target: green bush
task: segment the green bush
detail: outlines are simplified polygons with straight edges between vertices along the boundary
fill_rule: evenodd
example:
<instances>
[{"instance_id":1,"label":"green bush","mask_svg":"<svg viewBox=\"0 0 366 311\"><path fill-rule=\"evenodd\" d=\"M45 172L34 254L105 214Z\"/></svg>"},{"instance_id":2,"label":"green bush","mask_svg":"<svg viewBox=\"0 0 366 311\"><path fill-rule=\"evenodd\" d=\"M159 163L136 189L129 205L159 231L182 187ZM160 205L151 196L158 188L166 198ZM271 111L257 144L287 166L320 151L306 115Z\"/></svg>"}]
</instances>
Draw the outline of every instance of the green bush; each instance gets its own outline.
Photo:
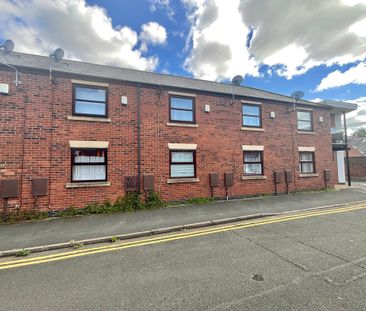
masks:
<instances>
[{"instance_id":1,"label":"green bush","mask_svg":"<svg viewBox=\"0 0 366 311\"><path fill-rule=\"evenodd\" d=\"M149 191L146 196L144 204L145 209L154 209L161 208L166 206L165 204L158 194L159 193L157 193L153 191Z\"/></svg>"},{"instance_id":2,"label":"green bush","mask_svg":"<svg viewBox=\"0 0 366 311\"><path fill-rule=\"evenodd\" d=\"M15 223L29 221L41 220L47 218L49 213L45 212L27 211L19 211L19 210L14 213L10 213L7 215L5 220L1 218L0 219L0 223Z\"/></svg>"}]
</instances>

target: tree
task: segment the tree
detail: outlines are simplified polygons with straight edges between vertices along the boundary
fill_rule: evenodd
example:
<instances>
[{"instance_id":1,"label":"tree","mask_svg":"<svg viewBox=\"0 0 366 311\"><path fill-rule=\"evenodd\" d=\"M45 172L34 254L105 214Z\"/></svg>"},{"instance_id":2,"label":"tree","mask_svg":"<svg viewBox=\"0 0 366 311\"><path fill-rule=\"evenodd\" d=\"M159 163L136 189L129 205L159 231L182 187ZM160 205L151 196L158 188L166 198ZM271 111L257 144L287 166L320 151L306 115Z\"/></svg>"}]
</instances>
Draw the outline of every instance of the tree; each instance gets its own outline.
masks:
<instances>
[{"instance_id":1,"label":"tree","mask_svg":"<svg viewBox=\"0 0 366 311\"><path fill-rule=\"evenodd\" d=\"M366 137L366 128L364 127L360 127L362 128L358 128L352 135L358 137Z\"/></svg>"}]
</instances>

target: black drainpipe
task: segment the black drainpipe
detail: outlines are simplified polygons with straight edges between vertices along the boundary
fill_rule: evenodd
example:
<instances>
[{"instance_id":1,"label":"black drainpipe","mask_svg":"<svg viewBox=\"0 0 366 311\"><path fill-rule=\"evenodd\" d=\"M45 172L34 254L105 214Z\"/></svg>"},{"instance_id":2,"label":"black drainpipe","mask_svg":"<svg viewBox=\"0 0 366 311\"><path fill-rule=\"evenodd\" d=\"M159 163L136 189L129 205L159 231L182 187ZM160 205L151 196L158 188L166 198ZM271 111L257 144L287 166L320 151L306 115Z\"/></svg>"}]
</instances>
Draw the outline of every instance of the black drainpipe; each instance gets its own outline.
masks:
<instances>
[{"instance_id":1,"label":"black drainpipe","mask_svg":"<svg viewBox=\"0 0 366 311\"><path fill-rule=\"evenodd\" d=\"M348 142L347 131L346 114L347 113L343 112L344 133L345 137L346 153L346 164L348 179L348 186L351 186L351 182L350 167L349 157Z\"/></svg>"},{"instance_id":2,"label":"black drainpipe","mask_svg":"<svg viewBox=\"0 0 366 311\"><path fill-rule=\"evenodd\" d=\"M140 193L140 189L141 189L140 185L141 181L141 108L140 97L141 87L141 83L138 83L137 94L137 143L137 159L138 157L137 164L138 168L137 177L137 188L139 195Z\"/></svg>"}]
</instances>

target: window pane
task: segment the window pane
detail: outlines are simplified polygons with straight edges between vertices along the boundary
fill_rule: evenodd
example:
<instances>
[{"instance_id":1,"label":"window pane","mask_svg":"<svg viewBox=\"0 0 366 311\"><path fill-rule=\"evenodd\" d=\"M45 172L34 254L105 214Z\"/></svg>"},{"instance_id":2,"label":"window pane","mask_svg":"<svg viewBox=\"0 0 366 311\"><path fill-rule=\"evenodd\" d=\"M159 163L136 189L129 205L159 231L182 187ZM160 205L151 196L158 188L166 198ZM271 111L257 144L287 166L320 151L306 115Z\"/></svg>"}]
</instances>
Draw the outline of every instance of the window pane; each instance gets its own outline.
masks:
<instances>
[{"instance_id":1,"label":"window pane","mask_svg":"<svg viewBox=\"0 0 366 311\"><path fill-rule=\"evenodd\" d=\"M300 161L313 161L313 154L311 153L300 153Z\"/></svg>"},{"instance_id":2,"label":"window pane","mask_svg":"<svg viewBox=\"0 0 366 311\"><path fill-rule=\"evenodd\" d=\"M255 116L259 116L260 112L260 110L258 106L255 106L243 105L243 114L248 115Z\"/></svg>"},{"instance_id":3,"label":"window pane","mask_svg":"<svg viewBox=\"0 0 366 311\"><path fill-rule=\"evenodd\" d=\"M105 103L84 102L80 101L76 101L75 104L75 113L87 114L96 115L105 115L106 106Z\"/></svg>"},{"instance_id":4,"label":"window pane","mask_svg":"<svg viewBox=\"0 0 366 311\"><path fill-rule=\"evenodd\" d=\"M301 172L306 173L313 173L314 171L314 164L312 163L301 163L301 164L300 168Z\"/></svg>"},{"instance_id":5,"label":"window pane","mask_svg":"<svg viewBox=\"0 0 366 311\"><path fill-rule=\"evenodd\" d=\"M180 121L194 122L193 121L193 113L192 111L188 111L178 110L171 109L171 120Z\"/></svg>"},{"instance_id":6,"label":"window pane","mask_svg":"<svg viewBox=\"0 0 366 311\"><path fill-rule=\"evenodd\" d=\"M247 175L261 175L262 173L262 171L261 164L244 164L244 174Z\"/></svg>"},{"instance_id":7,"label":"window pane","mask_svg":"<svg viewBox=\"0 0 366 311\"><path fill-rule=\"evenodd\" d=\"M173 163L180 162L193 162L193 152L172 152L172 161Z\"/></svg>"},{"instance_id":8,"label":"window pane","mask_svg":"<svg viewBox=\"0 0 366 311\"><path fill-rule=\"evenodd\" d=\"M258 117L253 117L243 116L243 125L246 126L252 126L259 127L260 125L260 118Z\"/></svg>"},{"instance_id":9,"label":"window pane","mask_svg":"<svg viewBox=\"0 0 366 311\"><path fill-rule=\"evenodd\" d=\"M259 152L244 152L244 162L261 162L261 153Z\"/></svg>"},{"instance_id":10,"label":"window pane","mask_svg":"<svg viewBox=\"0 0 366 311\"><path fill-rule=\"evenodd\" d=\"M192 110L193 108L193 101L192 99L184 98L171 97L171 108L185 109L189 109Z\"/></svg>"},{"instance_id":11,"label":"window pane","mask_svg":"<svg viewBox=\"0 0 366 311\"><path fill-rule=\"evenodd\" d=\"M309 130L313 129L311 127L311 122L307 121L298 121L298 129L301 130Z\"/></svg>"},{"instance_id":12,"label":"window pane","mask_svg":"<svg viewBox=\"0 0 366 311\"><path fill-rule=\"evenodd\" d=\"M175 164L171 165L171 177L194 177L194 166L193 164L179 165L173 165Z\"/></svg>"},{"instance_id":13,"label":"window pane","mask_svg":"<svg viewBox=\"0 0 366 311\"><path fill-rule=\"evenodd\" d=\"M298 111L297 114L297 116L298 120L302 120L311 121L311 112Z\"/></svg>"},{"instance_id":14,"label":"window pane","mask_svg":"<svg viewBox=\"0 0 366 311\"><path fill-rule=\"evenodd\" d=\"M105 151L103 150L75 150L74 153L74 163L104 163L105 161Z\"/></svg>"},{"instance_id":15,"label":"window pane","mask_svg":"<svg viewBox=\"0 0 366 311\"><path fill-rule=\"evenodd\" d=\"M105 180L106 178L106 166L104 165L84 165L80 166L78 165L74 165L73 168L73 181L88 181L101 180Z\"/></svg>"},{"instance_id":16,"label":"window pane","mask_svg":"<svg viewBox=\"0 0 366 311\"><path fill-rule=\"evenodd\" d=\"M83 87L75 87L75 99L82 100L101 101L105 102L106 100L106 90L102 89L89 88Z\"/></svg>"}]
</instances>

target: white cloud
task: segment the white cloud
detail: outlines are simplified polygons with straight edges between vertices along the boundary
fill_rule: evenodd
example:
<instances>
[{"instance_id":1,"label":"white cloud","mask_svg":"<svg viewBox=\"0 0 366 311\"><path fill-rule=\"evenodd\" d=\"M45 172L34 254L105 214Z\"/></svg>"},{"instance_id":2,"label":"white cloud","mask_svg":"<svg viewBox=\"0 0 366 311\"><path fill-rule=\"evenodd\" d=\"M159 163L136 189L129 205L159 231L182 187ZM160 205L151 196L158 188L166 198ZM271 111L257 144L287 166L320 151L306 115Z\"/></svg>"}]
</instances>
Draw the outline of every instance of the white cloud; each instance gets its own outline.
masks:
<instances>
[{"instance_id":1,"label":"white cloud","mask_svg":"<svg viewBox=\"0 0 366 311\"><path fill-rule=\"evenodd\" d=\"M146 43L150 43L153 45L157 45L166 43L167 37L166 29L162 26L155 22L151 22L144 24L141 28L142 30L140 34L140 40Z\"/></svg>"},{"instance_id":2,"label":"white cloud","mask_svg":"<svg viewBox=\"0 0 366 311\"><path fill-rule=\"evenodd\" d=\"M309 100L312 101L316 103L318 103L324 100L320 98L317 98Z\"/></svg>"},{"instance_id":3,"label":"white cloud","mask_svg":"<svg viewBox=\"0 0 366 311\"><path fill-rule=\"evenodd\" d=\"M169 19L174 21L174 19L175 13L170 1L171 0L149 0L150 3L149 8L151 12L154 12L159 9L163 9L165 10L167 14Z\"/></svg>"},{"instance_id":4,"label":"white cloud","mask_svg":"<svg viewBox=\"0 0 366 311\"><path fill-rule=\"evenodd\" d=\"M192 25L189 40L191 52L185 64L187 69L197 77L219 80L223 78L230 78L234 71L244 74L257 75L257 65L265 64L273 67L279 75L284 76L289 79L296 75L303 74L311 68L324 64L328 66L335 64L339 65L362 60L366 57L366 0L308 0L304 1L282 0L234 0L230 1L218 0L181 0L190 11L189 19ZM250 28L254 31L253 37L250 43L250 48L246 47L246 41ZM207 55L202 53L212 52ZM216 49L217 53L210 49Z\"/></svg>"},{"instance_id":5,"label":"white cloud","mask_svg":"<svg viewBox=\"0 0 366 311\"><path fill-rule=\"evenodd\" d=\"M83 0L15 0L11 1L0 1L0 37L14 39L16 46L16 51L49 55L57 47L62 47L65 51L67 58L78 59L91 62L134 68L144 70L154 70L159 62L157 56L144 57L137 47L139 36L133 29L125 26L114 27L110 18L107 14L106 10L98 6L90 6Z\"/></svg>"},{"instance_id":6,"label":"white cloud","mask_svg":"<svg viewBox=\"0 0 366 311\"><path fill-rule=\"evenodd\" d=\"M250 57L249 53L246 47L247 34L249 30L241 20L241 16L238 10L239 0L232 0L229 2L226 0L210 0L206 1L200 0L184 0L184 3L188 8L190 12L190 19L192 26L189 38L192 40L192 49L190 54L185 63L185 68L197 78L212 80L219 80L231 78L238 74L245 75L245 74L258 75L256 64Z\"/></svg>"},{"instance_id":7,"label":"white cloud","mask_svg":"<svg viewBox=\"0 0 366 311\"><path fill-rule=\"evenodd\" d=\"M248 25L252 25L256 30L250 50L257 61L270 65L275 65L271 58L284 49L287 53L282 53L275 59L278 64L284 65L284 69L278 73L289 78L295 75L303 73L315 66L322 64L330 65L336 63L346 63L362 59L366 56L366 41L354 32L348 31L352 25L366 18L366 5L345 5L339 0L308 0L304 1L282 0L269 1L265 0L241 1L240 8L244 22Z\"/></svg>"},{"instance_id":8,"label":"white cloud","mask_svg":"<svg viewBox=\"0 0 366 311\"><path fill-rule=\"evenodd\" d=\"M356 99L350 100L345 100L348 102L354 103L358 105L358 109L355 111L351 112L347 114L347 126L352 130L354 130L360 127L365 127L366 125L366 97L361 97Z\"/></svg>"},{"instance_id":9,"label":"white cloud","mask_svg":"<svg viewBox=\"0 0 366 311\"><path fill-rule=\"evenodd\" d=\"M366 84L366 62L361 62L356 66L351 68L344 72L337 70L328 74L325 78L323 78L319 84L316 89L318 91L322 91L331 88L347 85L352 83L357 84Z\"/></svg>"}]
</instances>

